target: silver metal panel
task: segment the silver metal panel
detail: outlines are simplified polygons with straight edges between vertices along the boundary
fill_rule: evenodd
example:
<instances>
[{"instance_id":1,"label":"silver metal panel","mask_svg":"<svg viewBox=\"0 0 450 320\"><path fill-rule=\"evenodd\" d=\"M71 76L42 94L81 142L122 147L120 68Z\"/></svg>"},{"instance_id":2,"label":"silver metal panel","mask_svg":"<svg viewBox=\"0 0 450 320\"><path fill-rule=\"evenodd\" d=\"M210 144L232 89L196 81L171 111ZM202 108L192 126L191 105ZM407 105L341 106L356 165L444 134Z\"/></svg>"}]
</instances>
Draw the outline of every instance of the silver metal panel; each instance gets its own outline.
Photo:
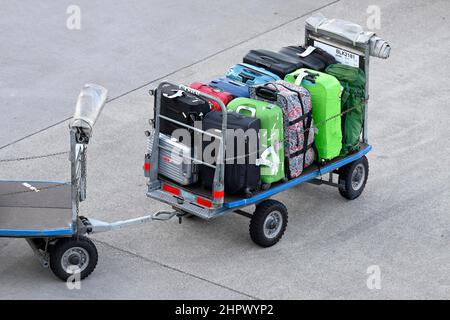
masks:
<instances>
[{"instance_id":1,"label":"silver metal panel","mask_svg":"<svg viewBox=\"0 0 450 320\"><path fill-rule=\"evenodd\" d=\"M159 138L159 173L164 176L169 178L183 185L187 185L192 184L198 181L198 165L193 163L192 159L192 153L191 148L166 135L160 133Z\"/></svg>"},{"instance_id":2,"label":"silver metal panel","mask_svg":"<svg viewBox=\"0 0 450 320\"><path fill-rule=\"evenodd\" d=\"M0 181L0 229L37 230L52 230L70 228L72 224L71 184L67 183L34 181Z\"/></svg>"}]
</instances>

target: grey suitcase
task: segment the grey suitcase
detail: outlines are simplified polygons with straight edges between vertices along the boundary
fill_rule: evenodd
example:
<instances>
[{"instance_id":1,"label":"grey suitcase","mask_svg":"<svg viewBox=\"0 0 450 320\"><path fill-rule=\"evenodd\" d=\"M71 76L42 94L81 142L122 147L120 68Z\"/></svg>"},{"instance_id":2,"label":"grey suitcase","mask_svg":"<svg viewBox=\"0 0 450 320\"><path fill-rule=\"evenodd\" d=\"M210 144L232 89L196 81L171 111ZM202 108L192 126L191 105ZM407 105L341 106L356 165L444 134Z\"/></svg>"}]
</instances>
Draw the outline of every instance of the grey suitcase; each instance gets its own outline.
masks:
<instances>
[{"instance_id":1,"label":"grey suitcase","mask_svg":"<svg viewBox=\"0 0 450 320\"><path fill-rule=\"evenodd\" d=\"M171 137L160 133L159 138L159 173L164 176L182 185L188 185L196 183L198 180L198 165L193 163L193 156L191 148Z\"/></svg>"}]
</instances>

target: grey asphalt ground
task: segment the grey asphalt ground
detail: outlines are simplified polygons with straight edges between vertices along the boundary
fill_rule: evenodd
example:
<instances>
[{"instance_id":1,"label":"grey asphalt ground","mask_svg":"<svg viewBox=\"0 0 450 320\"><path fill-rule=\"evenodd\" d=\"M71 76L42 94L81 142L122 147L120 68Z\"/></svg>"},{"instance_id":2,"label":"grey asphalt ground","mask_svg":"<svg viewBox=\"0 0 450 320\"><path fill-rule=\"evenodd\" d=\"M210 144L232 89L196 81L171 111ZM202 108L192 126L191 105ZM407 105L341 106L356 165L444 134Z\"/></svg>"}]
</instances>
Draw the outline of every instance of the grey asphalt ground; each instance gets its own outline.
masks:
<instances>
[{"instance_id":1,"label":"grey asphalt ground","mask_svg":"<svg viewBox=\"0 0 450 320\"><path fill-rule=\"evenodd\" d=\"M391 43L392 53L390 60L371 60L371 76L369 137L374 149L369 155L370 177L363 195L355 201L345 201L334 188L303 184L277 196L288 208L290 216L287 231L281 242L269 249L262 249L250 242L247 218L231 215L208 221L187 218L180 226L176 219L94 236L100 255L99 265L92 275L82 283L80 290L70 290L47 270L40 267L23 239L0 239L0 299L100 299L105 298L196 299L360 299L450 299L450 245L449 102L450 44L450 1L367 0L309 1L302 0L268 1L255 0L237 1L76 1L82 13L81 30L68 30L66 8L73 1L3 2L0 12L0 97L0 159L68 150L68 122L81 86L87 82L97 82L108 88L111 101L106 105L89 149L88 200L80 206L84 215L110 221L134 217L167 208L162 204L146 198L142 162L146 146L145 130L152 110L152 100L146 92L162 79L183 83L208 80L220 75L252 48L274 49L303 42L305 19L315 11L366 25L368 4L381 7L381 29L375 31ZM65 155L55 158L0 164L0 179L22 179L68 180L69 164ZM381 269L381 289L369 290L366 284L367 268L375 264Z\"/></svg>"}]
</instances>

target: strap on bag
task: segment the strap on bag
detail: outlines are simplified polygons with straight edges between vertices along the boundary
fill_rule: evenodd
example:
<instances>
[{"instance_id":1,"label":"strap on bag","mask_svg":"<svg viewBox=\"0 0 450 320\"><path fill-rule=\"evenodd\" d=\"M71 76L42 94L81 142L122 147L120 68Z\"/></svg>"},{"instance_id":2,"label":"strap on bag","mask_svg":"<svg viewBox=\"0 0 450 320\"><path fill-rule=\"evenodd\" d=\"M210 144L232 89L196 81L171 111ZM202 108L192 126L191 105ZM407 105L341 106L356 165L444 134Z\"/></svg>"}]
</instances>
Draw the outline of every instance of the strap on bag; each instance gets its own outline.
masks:
<instances>
[{"instance_id":1,"label":"strap on bag","mask_svg":"<svg viewBox=\"0 0 450 320\"><path fill-rule=\"evenodd\" d=\"M308 73L304 71L297 71L294 73L294 77L296 75L295 85L300 86L301 86L301 83L304 78L308 75Z\"/></svg>"}]
</instances>

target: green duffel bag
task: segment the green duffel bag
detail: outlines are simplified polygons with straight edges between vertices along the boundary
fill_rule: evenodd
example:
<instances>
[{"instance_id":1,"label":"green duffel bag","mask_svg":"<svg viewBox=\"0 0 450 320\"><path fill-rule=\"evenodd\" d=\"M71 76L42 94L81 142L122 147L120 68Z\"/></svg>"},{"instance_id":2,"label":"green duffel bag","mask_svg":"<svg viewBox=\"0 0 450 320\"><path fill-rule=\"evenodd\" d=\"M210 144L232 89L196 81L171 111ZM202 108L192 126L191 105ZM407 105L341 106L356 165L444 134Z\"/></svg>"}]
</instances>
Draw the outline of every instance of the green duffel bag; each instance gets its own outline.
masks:
<instances>
[{"instance_id":1,"label":"green duffel bag","mask_svg":"<svg viewBox=\"0 0 450 320\"><path fill-rule=\"evenodd\" d=\"M228 103L227 109L234 111L243 115L255 117L259 119L261 124L260 139L260 159L257 160L261 168L261 180L263 184L266 184L265 188L269 187L270 184L279 181L285 177L284 160L284 148L283 141L284 137L283 122L283 114L281 108L268 102L246 98L237 98Z\"/></svg>"},{"instance_id":2,"label":"green duffel bag","mask_svg":"<svg viewBox=\"0 0 450 320\"><path fill-rule=\"evenodd\" d=\"M362 131L364 116L365 86L366 80L364 72L361 69L342 64L334 64L326 67L326 73L334 76L339 80L343 88L341 99L341 112L346 112L342 117L342 127L343 137L341 155L346 155L351 152L359 150L360 135Z\"/></svg>"}]
</instances>

